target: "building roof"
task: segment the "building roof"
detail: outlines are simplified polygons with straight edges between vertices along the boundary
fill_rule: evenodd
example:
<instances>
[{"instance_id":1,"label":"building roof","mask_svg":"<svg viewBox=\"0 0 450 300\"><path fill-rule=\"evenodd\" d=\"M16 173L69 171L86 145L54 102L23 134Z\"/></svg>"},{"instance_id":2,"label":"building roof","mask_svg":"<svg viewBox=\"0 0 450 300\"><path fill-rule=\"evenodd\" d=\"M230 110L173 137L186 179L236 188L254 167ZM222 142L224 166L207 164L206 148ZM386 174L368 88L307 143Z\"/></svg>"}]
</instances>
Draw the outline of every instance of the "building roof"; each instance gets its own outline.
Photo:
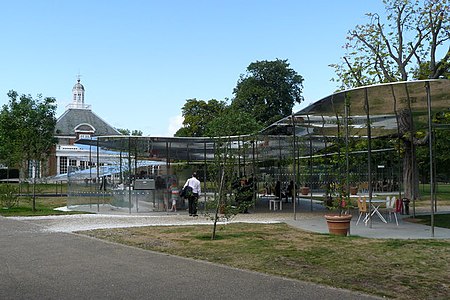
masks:
<instances>
[{"instance_id":1,"label":"building roof","mask_svg":"<svg viewBox=\"0 0 450 300\"><path fill-rule=\"evenodd\" d=\"M55 131L56 136L76 136L76 129L79 130L86 127L87 129L89 124L94 130L93 136L120 135L120 133L113 127L103 120L93 112L89 109L78 109L70 108L63 113L57 120Z\"/></svg>"}]
</instances>

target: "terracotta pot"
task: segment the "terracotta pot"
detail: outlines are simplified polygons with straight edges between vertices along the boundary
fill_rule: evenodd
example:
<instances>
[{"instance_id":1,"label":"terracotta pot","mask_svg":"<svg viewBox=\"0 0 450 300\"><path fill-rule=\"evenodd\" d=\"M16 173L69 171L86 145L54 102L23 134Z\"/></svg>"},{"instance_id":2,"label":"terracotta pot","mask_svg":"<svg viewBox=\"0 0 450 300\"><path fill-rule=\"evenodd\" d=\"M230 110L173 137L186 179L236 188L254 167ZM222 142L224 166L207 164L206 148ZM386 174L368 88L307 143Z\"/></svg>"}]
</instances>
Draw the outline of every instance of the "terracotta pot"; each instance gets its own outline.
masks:
<instances>
[{"instance_id":1,"label":"terracotta pot","mask_svg":"<svg viewBox=\"0 0 450 300\"><path fill-rule=\"evenodd\" d=\"M351 186L350 189L350 194L352 195L356 195L358 191L358 187L355 187Z\"/></svg>"},{"instance_id":2,"label":"terracotta pot","mask_svg":"<svg viewBox=\"0 0 450 300\"><path fill-rule=\"evenodd\" d=\"M347 236L350 230L350 222L352 218L352 215L345 214L340 216L338 215L325 215L326 220L328 225L329 233L334 235Z\"/></svg>"},{"instance_id":3,"label":"terracotta pot","mask_svg":"<svg viewBox=\"0 0 450 300\"><path fill-rule=\"evenodd\" d=\"M308 195L310 192L310 188L308 187L301 187L301 188L300 190L302 195Z\"/></svg>"}]
</instances>

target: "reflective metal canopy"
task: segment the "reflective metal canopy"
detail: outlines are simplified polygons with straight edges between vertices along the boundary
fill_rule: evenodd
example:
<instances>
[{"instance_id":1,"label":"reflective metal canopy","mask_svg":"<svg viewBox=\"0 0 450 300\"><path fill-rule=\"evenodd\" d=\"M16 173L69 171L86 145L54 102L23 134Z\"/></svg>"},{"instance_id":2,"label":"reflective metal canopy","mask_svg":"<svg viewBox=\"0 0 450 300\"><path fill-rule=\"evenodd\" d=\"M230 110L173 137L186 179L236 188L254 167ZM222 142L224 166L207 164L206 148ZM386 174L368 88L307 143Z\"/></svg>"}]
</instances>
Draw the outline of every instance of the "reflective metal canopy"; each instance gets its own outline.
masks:
<instances>
[{"instance_id":1,"label":"reflective metal canopy","mask_svg":"<svg viewBox=\"0 0 450 300\"><path fill-rule=\"evenodd\" d=\"M344 135L342 124L346 127L346 132L350 137L366 138L368 125L370 124L372 138L395 136L413 128L416 131L427 130L428 126L427 115L427 95L431 96L431 113L450 111L450 80L424 80L422 81L398 82L362 87L335 93L324 98L295 113L276 122L255 135L220 138L151 137L117 136L98 137L97 140L81 139L76 143L97 146L110 150L126 152L134 156L150 159L160 159L174 161L200 161L213 160L216 144L225 142L233 149L241 149L241 156L250 158L254 153L260 159L287 157L292 155L292 137L296 136L299 140L299 148L306 149L303 154L317 151L323 148L334 139Z\"/></svg>"}]
</instances>

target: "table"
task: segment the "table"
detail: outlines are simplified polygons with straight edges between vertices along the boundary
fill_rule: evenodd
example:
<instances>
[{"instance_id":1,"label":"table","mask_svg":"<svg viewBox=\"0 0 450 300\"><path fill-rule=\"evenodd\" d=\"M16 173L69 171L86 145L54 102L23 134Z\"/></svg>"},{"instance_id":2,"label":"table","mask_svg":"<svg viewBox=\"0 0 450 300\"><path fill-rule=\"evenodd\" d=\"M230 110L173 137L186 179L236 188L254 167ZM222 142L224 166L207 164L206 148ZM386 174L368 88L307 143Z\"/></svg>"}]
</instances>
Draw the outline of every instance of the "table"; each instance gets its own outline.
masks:
<instances>
[{"instance_id":1,"label":"table","mask_svg":"<svg viewBox=\"0 0 450 300\"><path fill-rule=\"evenodd\" d=\"M277 209L282 210L282 200L280 199L270 199L269 202L269 211L270 209L271 211L273 206L273 210L277 210Z\"/></svg>"},{"instance_id":2,"label":"table","mask_svg":"<svg viewBox=\"0 0 450 300\"><path fill-rule=\"evenodd\" d=\"M380 214L379 207L384 203L386 203L386 200L380 199L373 199L370 201L372 208L371 216L373 216L375 213L379 217L382 222L387 223L386 219L385 219L381 213ZM366 225L369 220L371 218L367 218L365 221ZM369 204L369 200L367 200L367 204Z\"/></svg>"}]
</instances>

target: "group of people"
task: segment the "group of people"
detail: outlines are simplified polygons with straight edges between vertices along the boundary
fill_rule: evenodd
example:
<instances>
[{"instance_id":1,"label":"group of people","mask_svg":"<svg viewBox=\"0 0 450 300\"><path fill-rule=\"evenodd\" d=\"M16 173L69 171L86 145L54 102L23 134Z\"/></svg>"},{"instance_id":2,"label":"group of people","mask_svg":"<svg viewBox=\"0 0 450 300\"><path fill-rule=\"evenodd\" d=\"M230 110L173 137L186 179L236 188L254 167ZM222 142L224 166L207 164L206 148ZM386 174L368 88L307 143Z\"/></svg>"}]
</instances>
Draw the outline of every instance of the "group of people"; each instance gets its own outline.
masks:
<instances>
[{"instance_id":1,"label":"group of people","mask_svg":"<svg viewBox=\"0 0 450 300\"><path fill-rule=\"evenodd\" d=\"M250 179L241 178L235 188L236 198L236 202L240 209L240 212L244 213L248 213L248 209L252 204L254 188L253 190L254 181L253 183L253 177L248 178ZM196 173L194 172L190 178L186 181L183 187L183 191L188 186L192 188L192 193L184 196L188 201L188 205L189 215L194 217L198 216L197 212L197 208L199 196L201 192L201 185ZM172 203L172 207L177 204Z\"/></svg>"},{"instance_id":2,"label":"group of people","mask_svg":"<svg viewBox=\"0 0 450 300\"><path fill-rule=\"evenodd\" d=\"M199 195L201 192L201 187L200 182L197 178L197 174L194 172L190 178L186 182L180 192L177 187L176 181L170 182L168 189L172 196L171 201L172 207L167 211L177 212L177 205L178 197L180 196L188 200L189 214L191 216L197 216L197 206ZM186 187L190 187L190 191L189 194L185 194L182 192L186 190Z\"/></svg>"},{"instance_id":3,"label":"group of people","mask_svg":"<svg viewBox=\"0 0 450 300\"><path fill-rule=\"evenodd\" d=\"M250 179L242 178L235 184L236 204L241 208L241 212L248 213L248 209L251 204L253 200L253 195L254 191L253 187L254 183L252 177L248 178ZM192 188L192 193L186 196L188 201L189 213L190 216L198 216L197 212L197 208L199 196L201 192L201 185L196 173L194 172L190 178L184 183L183 189L188 186ZM289 202L289 198L291 198L293 202L295 198L294 194L297 189L297 185L294 186L294 182L292 179L283 191L281 187L281 182L278 180L275 185L275 196L280 199L287 199L284 201ZM172 203L172 207L177 204L175 200L175 203Z\"/></svg>"},{"instance_id":4,"label":"group of people","mask_svg":"<svg viewBox=\"0 0 450 300\"><path fill-rule=\"evenodd\" d=\"M278 180L275 185L275 196L279 199L283 199L283 198L287 199L284 201L289 202L289 198L292 198L292 201L294 201L294 190L295 188L295 193L297 193L297 185L294 186L294 182L292 179L289 183L285 190L282 190L281 187L281 182Z\"/></svg>"}]
</instances>

